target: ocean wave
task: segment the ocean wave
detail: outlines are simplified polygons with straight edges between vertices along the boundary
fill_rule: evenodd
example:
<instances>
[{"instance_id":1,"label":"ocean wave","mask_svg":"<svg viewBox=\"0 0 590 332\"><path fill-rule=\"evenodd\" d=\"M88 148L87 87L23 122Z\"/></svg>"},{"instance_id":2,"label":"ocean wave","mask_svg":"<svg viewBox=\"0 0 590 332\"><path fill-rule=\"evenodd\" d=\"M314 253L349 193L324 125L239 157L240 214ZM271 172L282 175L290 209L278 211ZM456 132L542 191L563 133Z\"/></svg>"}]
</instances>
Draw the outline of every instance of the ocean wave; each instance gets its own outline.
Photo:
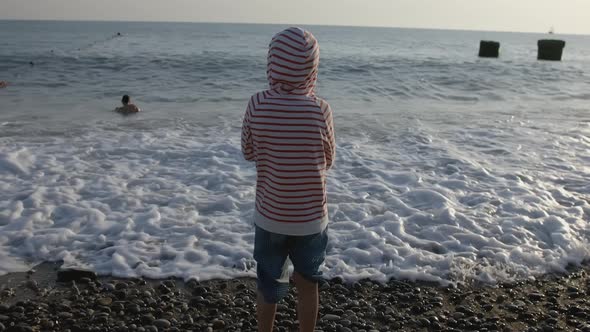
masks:
<instances>
[{"instance_id":1,"label":"ocean wave","mask_svg":"<svg viewBox=\"0 0 590 332\"><path fill-rule=\"evenodd\" d=\"M578 92L590 87L589 74L574 68L558 68L530 63L467 61L456 61L446 58L414 59L390 55L367 58L352 56L329 57L321 63L320 82L324 94L342 97L340 91L352 91L371 103L383 98L387 100L424 99L464 103L509 101L524 97L540 100L546 96L559 100L585 101L590 98L586 92L571 93L572 84ZM111 82L115 82L118 89L123 85L140 86L148 84L165 91L181 88L187 83L194 85L194 92L197 96L180 98L197 100L205 94L223 94L228 87L233 91L265 86L265 57L221 52L199 51L192 54L154 56L147 54L136 54L132 56L98 56L89 54L76 57L55 55L40 57L32 68L27 62L14 60L0 61L9 75L9 80L16 80L21 88L51 87L64 88L75 86L80 89L112 88ZM224 102L224 97L211 97Z\"/></svg>"}]
</instances>

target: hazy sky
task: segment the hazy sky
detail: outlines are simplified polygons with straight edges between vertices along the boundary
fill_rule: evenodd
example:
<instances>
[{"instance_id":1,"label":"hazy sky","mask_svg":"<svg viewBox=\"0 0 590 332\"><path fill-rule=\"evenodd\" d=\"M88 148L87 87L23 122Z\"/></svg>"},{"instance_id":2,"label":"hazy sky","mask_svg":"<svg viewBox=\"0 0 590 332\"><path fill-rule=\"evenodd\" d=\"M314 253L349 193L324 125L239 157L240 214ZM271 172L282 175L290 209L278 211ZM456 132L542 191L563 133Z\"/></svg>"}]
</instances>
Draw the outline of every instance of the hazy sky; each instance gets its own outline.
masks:
<instances>
[{"instance_id":1,"label":"hazy sky","mask_svg":"<svg viewBox=\"0 0 590 332\"><path fill-rule=\"evenodd\" d=\"M0 0L0 19L116 20L141 21L243 22L260 23L347 25L409 27L515 31L547 32L553 26L558 33L573 33L590 34L590 0L300 0L296 1L266 0Z\"/></svg>"}]
</instances>

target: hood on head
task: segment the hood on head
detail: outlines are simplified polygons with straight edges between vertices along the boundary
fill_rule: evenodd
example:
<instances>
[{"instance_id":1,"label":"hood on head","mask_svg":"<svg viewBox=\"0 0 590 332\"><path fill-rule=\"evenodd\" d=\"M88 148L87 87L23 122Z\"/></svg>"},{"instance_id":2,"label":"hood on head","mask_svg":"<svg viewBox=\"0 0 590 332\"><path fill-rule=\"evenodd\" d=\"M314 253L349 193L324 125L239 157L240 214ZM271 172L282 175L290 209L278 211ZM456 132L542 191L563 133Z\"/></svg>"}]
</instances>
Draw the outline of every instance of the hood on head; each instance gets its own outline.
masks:
<instances>
[{"instance_id":1,"label":"hood on head","mask_svg":"<svg viewBox=\"0 0 590 332\"><path fill-rule=\"evenodd\" d=\"M314 95L317 77L319 62L319 45L316 39L310 32L300 28L292 27L276 34L272 39L269 46L267 76L271 89L277 91L282 94L307 95Z\"/></svg>"}]
</instances>

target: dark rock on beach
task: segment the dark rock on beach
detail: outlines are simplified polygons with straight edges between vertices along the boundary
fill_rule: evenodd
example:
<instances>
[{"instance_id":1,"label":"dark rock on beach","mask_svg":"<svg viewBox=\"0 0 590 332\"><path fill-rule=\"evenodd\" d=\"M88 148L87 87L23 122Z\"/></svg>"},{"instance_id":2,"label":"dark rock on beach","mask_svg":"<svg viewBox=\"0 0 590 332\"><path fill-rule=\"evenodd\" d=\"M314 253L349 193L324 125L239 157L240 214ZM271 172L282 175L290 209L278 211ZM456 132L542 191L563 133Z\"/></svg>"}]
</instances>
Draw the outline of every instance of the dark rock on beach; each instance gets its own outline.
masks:
<instances>
[{"instance_id":1,"label":"dark rock on beach","mask_svg":"<svg viewBox=\"0 0 590 332\"><path fill-rule=\"evenodd\" d=\"M71 275L56 274L54 266L43 264L30 274L11 274L0 278L0 331L104 331L109 332L138 331L256 331L255 309L256 293L255 279L214 280L203 282L192 281L101 278L87 274ZM564 275L548 275L536 280L497 285L460 285L456 287L443 287L431 284L394 280L381 284L365 280L348 285L340 279L326 281L320 285L321 299L317 330L326 332L427 331L590 331L590 280L588 268L577 268ZM296 292L293 287L289 294L278 306L276 331L297 331L298 323L295 306Z\"/></svg>"},{"instance_id":2,"label":"dark rock on beach","mask_svg":"<svg viewBox=\"0 0 590 332\"><path fill-rule=\"evenodd\" d=\"M79 281L83 279L88 280L93 280L97 279L96 273L90 271L71 269L65 269L57 272L57 282Z\"/></svg>"}]
</instances>

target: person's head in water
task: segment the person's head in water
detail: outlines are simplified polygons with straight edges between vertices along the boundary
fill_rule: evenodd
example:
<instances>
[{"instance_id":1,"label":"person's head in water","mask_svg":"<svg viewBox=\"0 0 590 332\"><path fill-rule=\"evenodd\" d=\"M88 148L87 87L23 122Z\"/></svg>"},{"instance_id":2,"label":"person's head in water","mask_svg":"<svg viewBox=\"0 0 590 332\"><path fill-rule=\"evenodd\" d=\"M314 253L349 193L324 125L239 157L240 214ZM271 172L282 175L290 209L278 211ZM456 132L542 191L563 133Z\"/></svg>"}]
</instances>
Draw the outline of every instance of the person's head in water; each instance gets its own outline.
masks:
<instances>
[{"instance_id":1,"label":"person's head in water","mask_svg":"<svg viewBox=\"0 0 590 332\"><path fill-rule=\"evenodd\" d=\"M126 114L132 113L136 113L141 111L137 106L132 103L131 104L131 99L128 95L124 95L121 100L122 106L115 109L116 112L120 112Z\"/></svg>"}]
</instances>

